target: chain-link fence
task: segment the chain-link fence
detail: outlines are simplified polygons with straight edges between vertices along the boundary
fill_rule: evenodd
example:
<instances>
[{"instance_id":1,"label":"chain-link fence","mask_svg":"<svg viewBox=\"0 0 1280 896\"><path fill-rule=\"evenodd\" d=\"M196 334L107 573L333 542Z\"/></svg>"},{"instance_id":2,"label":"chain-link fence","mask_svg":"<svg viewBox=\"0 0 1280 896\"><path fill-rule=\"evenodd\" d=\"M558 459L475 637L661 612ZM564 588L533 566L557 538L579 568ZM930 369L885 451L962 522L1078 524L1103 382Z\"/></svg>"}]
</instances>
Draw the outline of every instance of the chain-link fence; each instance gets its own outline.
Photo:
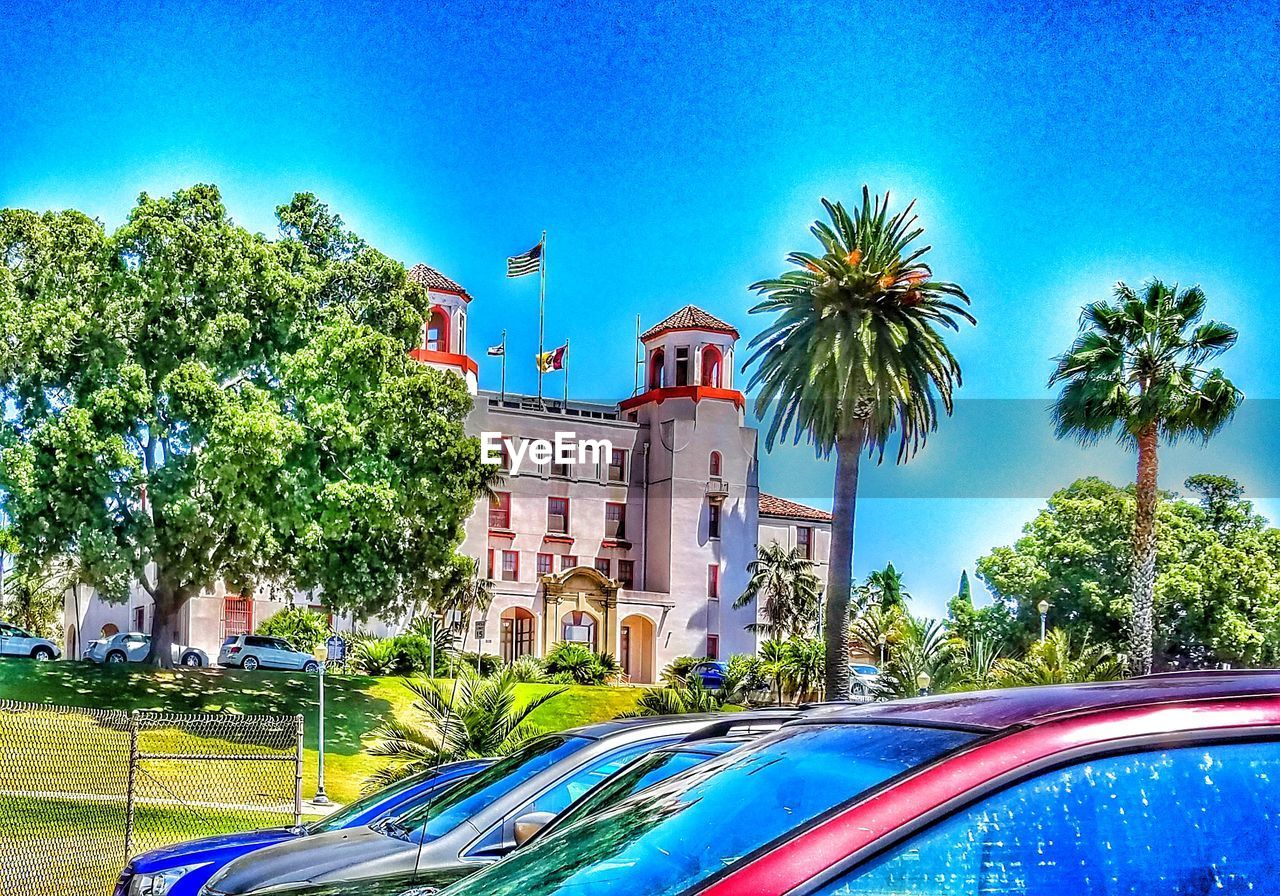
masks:
<instances>
[{"instance_id":1,"label":"chain-link fence","mask_svg":"<svg viewBox=\"0 0 1280 896\"><path fill-rule=\"evenodd\" d=\"M189 715L57 707L0 701L0 894L107 896L127 859L145 850L192 838L248 829L299 823L301 815L302 717L217 714Z\"/></svg>"}]
</instances>

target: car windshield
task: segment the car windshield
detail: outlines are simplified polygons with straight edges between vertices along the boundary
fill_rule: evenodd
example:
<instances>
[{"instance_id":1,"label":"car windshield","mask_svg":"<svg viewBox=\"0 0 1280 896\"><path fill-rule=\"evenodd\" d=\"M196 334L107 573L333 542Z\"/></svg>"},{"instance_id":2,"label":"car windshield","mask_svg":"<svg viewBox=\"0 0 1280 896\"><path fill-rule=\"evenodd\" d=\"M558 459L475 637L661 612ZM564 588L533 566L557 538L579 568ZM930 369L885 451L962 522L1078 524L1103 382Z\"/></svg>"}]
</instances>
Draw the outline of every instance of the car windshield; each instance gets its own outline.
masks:
<instances>
[{"instance_id":1,"label":"car windshield","mask_svg":"<svg viewBox=\"0 0 1280 896\"><path fill-rule=\"evenodd\" d=\"M736 746L734 742L721 742L707 745L707 749L694 752L688 750L655 752L639 758L600 784L554 819L543 836L594 814L641 790L695 767Z\"/></svg>"},{"instance_id":2,"label":"car windshield","mask_svg":"<svg viewBox=\"0 0 1280 896\"><path fill-rule=\"evenodd\" d=\"M590 744L591 740L579 737L556 735L539 738L470 778L451 788L424 804L398 818L394 826L383 828L388 834L398 833L407 839L429 841L444 835L463 822L485 809L510 791L557 762Z\"/></svg>"},{"instance_id":3,"label":"car windshield","mask_svg":"<svg viewBox=\"0 0 1280 896\"><path fill-rule=\"evenodd\" d=\"M617 891L644 896L673 896L734 865L745 856L894 777L971 742L978 735L950 730L890 725L833 725L793 726L650 788L568 828L563 828L462 883L443 892L453 896L577 896ZM745 808L750 814L750 823L725 823L741 815Z\"/></svg>"},{"instance_id":4,"label":"car windshield","mask_svg":"<svg viewBox=\"0 0 1280 896\"><path fill-rule=\"evenodd\" d=\"M437 777L437 772L433 770L410 776L400 781L380 789L317 821L305 826L305 830L310 834L318 834L343 829L349 826L352 821L382 803L393 805L407 793L423 785Z\"/></svg>"}]
</instances>

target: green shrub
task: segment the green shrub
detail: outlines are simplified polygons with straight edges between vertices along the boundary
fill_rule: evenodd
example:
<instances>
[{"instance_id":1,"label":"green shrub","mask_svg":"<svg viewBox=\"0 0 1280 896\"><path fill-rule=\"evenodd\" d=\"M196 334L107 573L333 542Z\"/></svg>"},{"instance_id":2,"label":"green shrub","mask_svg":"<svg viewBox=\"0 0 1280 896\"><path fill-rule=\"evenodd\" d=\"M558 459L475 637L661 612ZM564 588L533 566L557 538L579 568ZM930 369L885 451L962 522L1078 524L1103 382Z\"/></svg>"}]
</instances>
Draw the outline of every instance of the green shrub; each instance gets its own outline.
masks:
<instances>
[{"instance_id":1,"label":"green shrub","mask_svg":"<svg viewBox=\"0 0 1280 896\"><path fill-rule=\"evenodd\" d=\"M647 689L637 702L637 710L624 715L628 717L666 715L713 712L721 710L724 705L720 692L714 692L706 689L697 677L693 677L687 683L674 686Z\"/></svg>"},{"instance_id":2,"label":"green shrub","mask_svg":"<svg viewBox=\"0 0 1280 896\"><path fill-rule=\"evenodd\" d=\"M459 652L452 655L452 662L455 675L466 674L462 670L484 677L492 676L498 671L502 664L501 658L495 655L489 654L480 655L478 660L476 652Z\"/></svg>"},{"instance_id":3,"label":"green shrub","mask_svg":"<svg viewBox=\"0 0 1280 896\"><path fill-rule=\"evenodd\" d=\"M308 654L313 653L332 633L326 617L320 614L301 607L290 606L281 610L262 622L256 629L257 634L284 639L294 649Z\"/></svg>"},{"instance_id":4,"label":"green shrub","mask_svg":"<svg viewBox=\"0 0 1280 896\"><path fill-rule=\"evenodd\" d=\"M401 675L408 675L430 671L432 660L432 644L430 639L416 634L402 634L391 639L395 653L395 673ZM437 664L443 665L447 657L436 656Z\"/></svg>"},{"instance_id":5,"label":"green shrub","mask_svg":"<svg viewBox=\"0 0 1280 896\"><path fill-rule=\"evenodd\" d=\"M705 661L705 657L681 656L676 658L666 666L661 675L661 680L666 684L672 686L683 684L694 666Z\"/></svg>"},{"instance_id":6,"label":"green shrub","mask_svg":"<svg viewBox=\"0 0 1280 896\"><path fill-rule=\"evenodd\" d=\"M525 655L517 659L506 667L504 671L515 683L546 683L549 679L545 664L538 658L531 655Z\"/></svg>"},{"instance_id":7,"label":"green shrub","mask_svg":"<svg viewBox=\"0 0 1280 896\"><path fill-rule=\"evenodd\" d=\"M354 663L358 669L369 675L382 676L393 674L396 670L399 657L394 639L366 639L359 643L354 652Z\"/></svg>"},{"instance_id":8,"label":"green shrub","mask_svg":"<svg viewBox=\"0 0 1280 896\"><path fill-rule=\"evenodd\" d=\"M615 659L609 654L598 654L583 644L571 642L561 642L554 646L545 659L545 667L553 682L589 685L603 685L619 674L619 667Z\"/></svg>"}]
</instances>

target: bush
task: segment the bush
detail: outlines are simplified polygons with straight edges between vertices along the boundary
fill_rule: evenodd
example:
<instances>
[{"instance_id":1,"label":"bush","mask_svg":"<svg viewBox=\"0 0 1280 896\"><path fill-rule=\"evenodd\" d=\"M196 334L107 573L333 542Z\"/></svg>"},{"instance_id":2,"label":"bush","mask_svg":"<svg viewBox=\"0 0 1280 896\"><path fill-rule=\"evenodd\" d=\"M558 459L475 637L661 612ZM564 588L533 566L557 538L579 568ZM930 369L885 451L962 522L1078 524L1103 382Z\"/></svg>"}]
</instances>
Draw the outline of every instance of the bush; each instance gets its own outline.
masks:
<instances>
[{"instance_id":1,"label":"bush","mask_svg":"<svg viewBox=\"0 0 1280 896\"><path fill-rule=\"evenodd\" d=\"M461 677L469 672L471 675L477 674L481 677L488 677L493 675L498 671L502 664L501 658L491 654L483 654L478 657L476 652L458 652L452 656L453 674Z\"/></svg>"},{"instance_id":2,"label":"bush","mask_svg":"<svg viewBox=\"0 0 1280 896\"><path fill-rule=\"evenodd\" d=\"M394 639L371 639L363 639L354 650L354 663L359 670L369 675L382 676L393 674L396 670L399 657Z\"/></svg>"},{"instance_id":3,"label":"bush","mask_svg":"<svg viewBox=\"0 0 1280 896\"><path fill-rule=\"evenodd\" d=\"M546 683L549 679L546 667L540 659L531 655L525 655L517 659L505 668L504 673L508 675L512 681L519 683Z\"/></svg>"},{"instance_id":4,"label":"bush","mask_svg":"<svg viewBox=\"0 0 1280 896\"><path fill-rule=\"evenodd\" d=\"M631 717L714 712L721 710L724 705L720 692L709 691L702 685L700 680L694 677L687 684L658 688L647 689L637 702L637 709L624 715Z\"/></svg>"},{"instance_id":5,"label":"bush","mask_svg":"<svg viewBox=\"0 0 1280 896\"><path fill-rule=\"evenodd\" d=\"M598 654L583 644L572 642L560 642L552 649L545 660L545 667L553 682L589 685L602 685L618 675L620 670L617 661L609 654Z\"/></svg>"},{"instance_id":6,"label":"bush","mask_svg":"<svg viewBox=\"0 0 1280 896\"><path fill-rule=\"evenodd\" d=\"M681 656L674 659L662 672L661 679L666 685L675 686L685 683L693 667L707 660L705 657Z\"/></svg>"},{"instance_id":7,"label":"bush","mask_svg":"<svg viewBox=\"0 0 1280 896\"><path fill-rule=\"evenodd\" d=\"M290 606L279 611L261 623L256 630L257 634L284 639L294 649L304 653L313 653L332 633L326 617L301 607Z\"/></svg>"},{"instance_id":8,"label":"bush","mask_svg":"<svg viewBox=\"0 0 1280 896\"><path fill-rule=\"evenodd\" d=\"M395 672L401 676L430 671L432 660L432 645L430 639L417 634L402 634L391 639L395 655ZM447 657L437 656L435 661L442 666Z\"/></svg>"}]
</instances>

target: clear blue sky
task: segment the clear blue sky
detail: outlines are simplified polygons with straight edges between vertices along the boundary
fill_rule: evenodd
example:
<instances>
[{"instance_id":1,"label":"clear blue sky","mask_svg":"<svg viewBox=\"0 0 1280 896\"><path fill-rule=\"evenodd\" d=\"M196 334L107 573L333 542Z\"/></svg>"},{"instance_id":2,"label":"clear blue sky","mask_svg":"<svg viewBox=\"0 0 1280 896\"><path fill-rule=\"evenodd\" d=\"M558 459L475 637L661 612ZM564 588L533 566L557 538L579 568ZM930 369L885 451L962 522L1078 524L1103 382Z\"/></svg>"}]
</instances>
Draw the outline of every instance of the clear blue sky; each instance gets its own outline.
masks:
<instances>
[{"instance_id":1,"label":"clear blue sky","mask_svg":"<svg viewBox=\"0 0 1280 896\"><path fill-rule=\"evenodd\" d=\"M754 333L747 284L779 271L786 250L805 246L820 195L853 199L863 183L919 199L937 272L969 289L981 325L952 339L965 371L966 403L912 466L869 473L858 528L858 574L893 559L925 611L940 612L960 571L992 545L1009 541L1048 491L1091 469L1121 480L1131 473L1124 453L1052 445L1041 409L1051 357L1070 343L1081 302L1104 295L1113 281L1159 276L1205 286L1213 313L1243 330L1225 365L1254 403L1276 396L1278 307L1280 28L1274 5L1064 4L738 3L707 9L662 3L656 11L611 4L199 4L195 3L0 4L0 206L79 208L117 225L140 191L163 192L197 181L217 182L239 221L272 233L272 208L298 190L316 191L368 240L408 264L426 260L473 292L472 352L509 329L511 388L531 388L536 324L535 283L503 279L503 259L550 231L548 339L573 338L573 392L582 398L627 395L636 312L648 323L691 301ZM1210 453L1184 448L1161 472L1166 488L1200 468L1242 476L1261 498L1280 497L1273 468L1277 430L1263 402ZM829 501L829 470L794 452L764 460L764 487L818 504ZM497 366L481 357L483 381L496 386Z\"/></svg>"}]
</instances>

